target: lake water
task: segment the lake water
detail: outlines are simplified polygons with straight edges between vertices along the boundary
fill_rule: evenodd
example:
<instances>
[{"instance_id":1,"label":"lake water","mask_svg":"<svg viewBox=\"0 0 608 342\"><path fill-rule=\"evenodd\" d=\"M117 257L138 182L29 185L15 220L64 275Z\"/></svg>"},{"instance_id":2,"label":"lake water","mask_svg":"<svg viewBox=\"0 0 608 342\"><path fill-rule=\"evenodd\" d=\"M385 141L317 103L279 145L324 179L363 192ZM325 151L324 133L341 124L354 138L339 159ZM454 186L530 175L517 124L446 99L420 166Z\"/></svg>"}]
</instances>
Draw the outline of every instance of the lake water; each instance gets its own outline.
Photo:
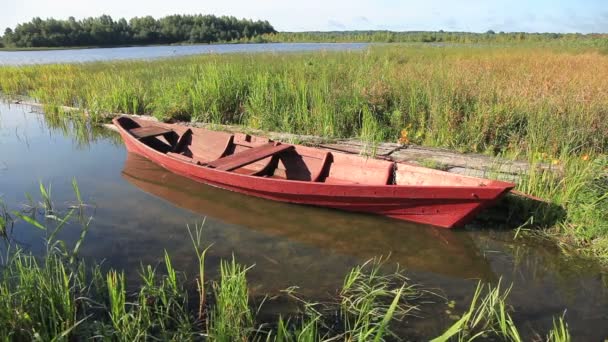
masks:
<instances>
[{"instance_id":1,"label":"lake water","mask_svg":"<svg viewBox=\"0 0 608 342\"><path fill-rule=\"evenodd\" d=\"M151 59L184 56L200 54L223 53L289 52L313 51L326 50L361 50L370 44L364 43L269 43L265 44L228 44L206 45L160 46L105 48L54 50L26 51L0 51L0 65L20 65L62 63L76 63L102 61L136 59Z\"/></svg>"},{"instance_id":2,"label":"lake water","mask_svg":"<svg viewBox=\"0 0 608 342\"><path fill-rule=\"evenodd\" d=\"M75 200L70 181L76 178L93 221L81 251L86 259L105 260L103 265L126 270L129 281L136 282L141 263L157 265L162 261L164 249L172 256L176 268L193 275L197 265L186 226L204 223L204 245L212 245L208 253L207 267L210 277L216 274L219 260L234 257L242 264L255 265L248 274L252 296L276 295L289 286L298 286L300 295L311 300L328 298L340 288L343 278L350 268L376 256L390 254L390 264L399 263L413 282L432 288L458 303L457 311L461 311L469 302L478 279L495 282L501 277L503 284L514 284L509 303L514 307L514 318L529 341L535 332L543 334L551 327L553 317L565 313L574 340L600 341L608 335L608 291L599 267L590 262L565 257L554 248L535 240L523 239L513 240L513 233L488 230L477 231L436 229L384 218L278 203L246 196L206 186L173 174L138 156L128 154L117 134L104 128L81 125L31 112L28 106L0 104L0 195L10 210L19 209L27 200L25 192L37 198L39 181L50 185L55 207L65 208ZM445 303L437 299L437 304L421 314L422 318L406 320L404 329L414 341L436 336L452 322L445 313ZM12 234L20 244L36 252L43 249L41 232L17 221ZM81 232L76 224L64 229L61 238L72 244ZM279 310L269 302L267 310Z\"/></svg>"}]
</instances>

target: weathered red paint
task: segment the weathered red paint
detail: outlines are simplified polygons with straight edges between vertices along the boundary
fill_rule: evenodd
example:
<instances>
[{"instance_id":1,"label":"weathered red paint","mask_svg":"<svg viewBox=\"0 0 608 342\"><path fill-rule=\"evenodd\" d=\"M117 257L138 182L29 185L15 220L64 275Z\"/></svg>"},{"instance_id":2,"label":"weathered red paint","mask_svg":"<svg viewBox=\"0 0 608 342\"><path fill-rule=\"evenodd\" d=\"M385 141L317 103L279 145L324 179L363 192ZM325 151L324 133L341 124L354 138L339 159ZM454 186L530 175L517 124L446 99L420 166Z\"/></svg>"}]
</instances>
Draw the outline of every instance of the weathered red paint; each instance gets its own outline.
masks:
<instances>
[{"instance_id":1,"label":"weathered red paint","mask_svg":"<svg viewBox=\"0 0 608 342\"><path fill-rule=\"evenodd\" d=\"M246 149L268 144L267 140L240 134L232 134L193 128L190 142L182 154L175 156L173 148L177 142L177 138L186 132L186 127L121 117L113 120L119 131L129 152L139 154L173 172L203 183L250 195L278 201L334 208L343 210L372 213L400 219L449 228L461 225L472 219L479 210L491 204L514 187L512 183L462 176L415 166L295 145L293 149L284 149L278 154L255 162L232 171L226 171L206 166L218 159L236 153L242 154ZM156 136L139 140L128 130L154 126L169 129L172 133L166 137Z\"/></svg>"}]
</instances>

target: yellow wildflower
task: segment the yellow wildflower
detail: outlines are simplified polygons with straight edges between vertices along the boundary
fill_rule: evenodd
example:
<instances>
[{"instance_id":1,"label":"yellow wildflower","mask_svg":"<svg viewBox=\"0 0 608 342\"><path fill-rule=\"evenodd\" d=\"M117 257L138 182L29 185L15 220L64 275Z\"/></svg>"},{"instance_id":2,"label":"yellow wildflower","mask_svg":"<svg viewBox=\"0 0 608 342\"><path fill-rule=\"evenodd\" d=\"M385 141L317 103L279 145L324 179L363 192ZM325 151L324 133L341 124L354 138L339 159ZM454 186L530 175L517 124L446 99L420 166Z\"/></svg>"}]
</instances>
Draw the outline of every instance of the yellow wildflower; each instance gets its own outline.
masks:
<instances>
[{"instance_id":1,"label":"yellow wildflower","mask_svg":"<svg viewBox=\"0 0 608 342\"><path fill-rule=\"evenodd\" d=\"M402 129L400 133L400 137L398 140L399 143L403 144L407 144L409 143L408 132L406 128Z\"/></svg>"}]
</instances>

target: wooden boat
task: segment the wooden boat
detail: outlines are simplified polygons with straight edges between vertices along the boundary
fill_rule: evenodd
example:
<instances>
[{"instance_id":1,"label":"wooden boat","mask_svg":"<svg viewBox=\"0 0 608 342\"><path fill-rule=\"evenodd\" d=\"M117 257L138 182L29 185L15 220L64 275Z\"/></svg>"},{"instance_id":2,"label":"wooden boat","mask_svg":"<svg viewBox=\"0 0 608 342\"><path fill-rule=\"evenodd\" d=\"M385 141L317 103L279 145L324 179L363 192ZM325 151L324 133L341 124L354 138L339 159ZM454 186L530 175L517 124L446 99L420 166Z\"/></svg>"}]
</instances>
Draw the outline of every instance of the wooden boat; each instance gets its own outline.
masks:
<instances>
[{"instance_id":1,"label":"wooden boat","mask_svg":"<svg viewBox=\"0 0 608 342\"><path fill-rule=\"evenodd\" d=\"M296 246L301 246L314 254L354 258L362 263L377 256L390 254L390 262L395 263L408 270L436 274L459 279L482 279L486 281L498 280L483 252L472 238L478 239L479 235L438 228L420 229L419 225L405 221L397 221L379 216L352 213L345 214L336 210L294 205L252 197L206 185L171 172L137 154L128 152L121 175L128 183L148 194L166 201L175 206L236 227L226 236L223 225L205 224L205 235L211 239L205 243L214 243L213 252L229 256L233 250L242 252L261 240L247 262L262 266L254 268L260 272L276 270L276 266L262 267L269 260L277 260L283 265L301 257ZM283 278L291 280L298 279L302 269L284 269L280 272L287 272ZM183 229L182 225L167 225L167 234L180 235L179 229ZM317 260L316 265L331 263L330 260ZM276 289L282 289L295 283L290 283ZM349 270L336 273L342 275ZM311 279L320 279L316 275Z\"/></svg>"},{"instance_id":2,"label":"wooden boat","mask_svg":"<svg viewBox=\"0 0 608 342\"><path fill-rule=\"evenodd\" d=\"M490 205L514 187L513 183L463 176L417 166L347 154L298 145L283 144L264 138L238 133L219 132L122 116L113 120L121 135L128 151L139 154L173 172L197 181L229 190L277 201L326 207L344 210L376 214L414 222L448 228L464 224L483 208Z\"/></svg>"}]
</instances>

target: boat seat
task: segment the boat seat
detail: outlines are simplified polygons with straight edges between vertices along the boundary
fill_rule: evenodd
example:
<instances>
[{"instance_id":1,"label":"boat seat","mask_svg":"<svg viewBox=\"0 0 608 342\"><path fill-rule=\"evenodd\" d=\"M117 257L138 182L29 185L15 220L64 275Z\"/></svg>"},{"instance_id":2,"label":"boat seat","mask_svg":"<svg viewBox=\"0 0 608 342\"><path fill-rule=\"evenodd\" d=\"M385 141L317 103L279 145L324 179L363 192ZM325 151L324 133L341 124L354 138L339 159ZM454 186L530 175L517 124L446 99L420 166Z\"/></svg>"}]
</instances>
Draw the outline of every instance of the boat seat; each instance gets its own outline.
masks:
<instances>
[{"instance_id":1,"label":"boat seat","mask_svg":"<svg viewBox=\"0 0 608 342\"><path fill-rule=\"evenodd\" d=\"M236 169L263 159L283 152L295 148L291 145L277 144L270 143L259 146L218 159L207 164L207 166L215 168L219 170L230 171Z\"/></svg>"},{"instance_id":2,"label":"boat seat","mask_svg":"<svg viewBox=\"0 0 608 342\"><path fill-rule=\"evenodd\" d=\"M143 140L143 139L161 136L168 142L170 146L174 146L177 142L177 134L173 130L169 129L159 126L147 126L145 127L141 127L130 129L129 131L133 136L139 140Z\"/></svg>"},{"instance_id":3,"label":"boat seat","mask_svg":"<svg viewBox=\"0 0 608 342\"><path fill-rule=\"evenodd\" d=\"M242 133L235 133L233 143L231 154L239 153L261 145L266 145L272 141L266 137L257 137ZM252 175L260 175L265 173L272 167L273 163L274 157L270 156L270 157L265 158L247 165L244 167L232 170L232 172L241 174Z\"/></svg>"},{"instance_id":4,"label":"boat seat","mask_svg":"<svg viewBox=\"0 0 608 342\"><path fill-rule=\"evenodd\" d=\"M162 135L166 135L173 132L174 131L158 126L148 126L146 127L142 127L130 129L129 132L138 139L142 139L145 138L158 136Z\"/></svg>"}]
</instances>

